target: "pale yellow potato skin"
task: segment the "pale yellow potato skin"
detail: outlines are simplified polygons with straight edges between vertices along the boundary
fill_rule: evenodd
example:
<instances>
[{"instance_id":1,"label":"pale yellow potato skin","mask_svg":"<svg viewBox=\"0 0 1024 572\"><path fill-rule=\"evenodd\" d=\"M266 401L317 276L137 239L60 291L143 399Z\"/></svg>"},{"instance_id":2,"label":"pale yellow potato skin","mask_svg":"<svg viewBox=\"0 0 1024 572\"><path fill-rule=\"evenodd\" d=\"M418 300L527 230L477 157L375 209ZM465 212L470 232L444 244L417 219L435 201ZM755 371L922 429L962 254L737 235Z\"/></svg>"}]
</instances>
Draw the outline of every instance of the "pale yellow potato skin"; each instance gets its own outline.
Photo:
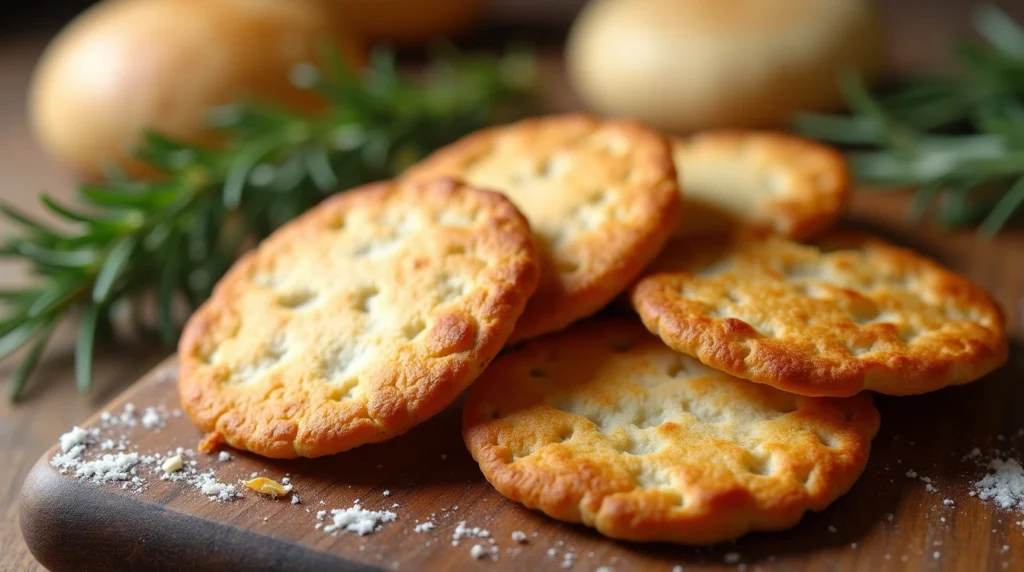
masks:
<instances>
[{"instance_id":1,"label":"pale yellow potato skin","mask_svg":"<svg viewBox=\"0 0 1024 572\"><path fill-rule=\"evenodd\" d=\"M129 157L129 148L137 143L144 128L187 140L209 142L217 141L207 126L207 115L214 106L232 103L249 94L299 110L321 109L325 103L316 95L289 83L289 71L299 62L318 62L325 46L333 45L345 61L358 68L366 58L363 45L322 4L314 0L106 0L91 7L65 27L48 47L38 63L30 85L28 117L37 140L55 158L86 179L99 179L109 164L116 163L137 175L154 173Z\"/></svg>"}]
</instances>

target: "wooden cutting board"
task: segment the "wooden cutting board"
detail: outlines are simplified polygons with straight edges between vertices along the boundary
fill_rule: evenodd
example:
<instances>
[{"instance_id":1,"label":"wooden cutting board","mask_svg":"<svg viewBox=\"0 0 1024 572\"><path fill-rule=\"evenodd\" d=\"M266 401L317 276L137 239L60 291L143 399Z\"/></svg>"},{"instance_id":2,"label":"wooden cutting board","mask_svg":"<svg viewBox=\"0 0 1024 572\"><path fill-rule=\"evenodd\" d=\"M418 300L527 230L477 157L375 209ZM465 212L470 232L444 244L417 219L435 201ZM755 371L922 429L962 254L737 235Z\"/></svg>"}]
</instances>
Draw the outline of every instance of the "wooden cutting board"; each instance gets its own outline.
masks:
<instances>
[{"instance_id":1,"label":"wooden cutting board","mask_svg":"<svg viewBox=\"0 0 1024 572\"><path fill-rule=\"evenodd\" d=\"M736 542L703 549L613 542L578 526L561 524L505 500L488 486L462 445L456 407L398 439L328 458L308 461L272 461L233 451L233 460L220 463L214 455L197 454L198 468L214 467L220 481L237 482L254 472L279 480L289 473L302 504L264 498L244 488L244 498L230 502L213 502L186 483L164 482L142 470L148 484L142 492L123 491L118 485L85 484L60 474L48 464L54 449L39 461L24 485L21 524L27 543L40 562L52 570L167 569L227 570L294 569L364 570L485 569L561 570L568 551L573 570L671 570L678 564L691 571L743 565L752 570L849 569L1024 570L1024 514L1000 510L967 494L985 471L974 459L963 460L974 447L1010 450L1022 442L1024 390L1019 347L1015 364L980 382L913 399L878 397L883 420L866 473L850 492L822 514L809 514L790 532L752 534ZM317 511L350 507L358 499L364 508L393 510L399 518L371 535L328 534L315 527ZM123 437L143 454L179 447L194 447L201 435L185 417L170 417L161 430L101 428L102 436ZM173 357L104 409L116 415L132 402L138 412L151 406L177 407ZM465 538L452 547L452 533L459 522L487 529L498 547L497 560L475 560L469 553L474 544L492 547L488 538ZM436 528L424 534L413 531L416 522L433 519ZM515 543L510 536L514 530L527 533L527 544ZM85 428L103 427L98 417L85 422Z\"/></svg>"},{"instance_id":2,"label":"wooden cutting board","mask_svg":"<svg viewBox=\"0 0 1024 572\"><path fill-rule=\"evenodd\" d=\"M503 499L484 480L461 442L458 405L393 441L318 460L273 461L235 452L228 462L197 453L198 469L214 468L220 481L235 483L255 473L279 480L289 474L301 504L265 498L243 488L244 498L231 502L213 502L187 483L166 482L143 470L148 483L140 493L123 490L116 484L94 485L59 474L48 462L55 449L40 459L24 485L20 524L27 543L40 562L52 570L170 569L227 570L501 569L562 570L569 552L570 570L651 570L741 568L749 570L1024 570L1024 512L1000 509L971 495L973 484L986 475L986 459L1024 457L1024 231L1010 231L989 243L968 232L953 234L905 226L906 198L857 193L847 222L874 230L936 258L982 284L1003 303L1012 340L1010 364L977 383L912 398L875 397L883 419L867 469L851 491L822 513L810 514L788 532L750 534L737 542L703 548L622 543L604 539L583 527L559 523ZM201 435L185 417L170 417L161 430L105 428L99 415L81 425L116 439L122 435L141 453L164 452L174 447L194 448ZM171 358L103 409L117 415L130 402L140 414L147 407L177 408L175 361ZM351 507L357 499L364 508L394 510L398 519L371 535L329 534L316 528L318 511ZM489 538L463 538L453 547L452 534L460 521L489 531ZM497 560L475 560L469 553L474 544L498 547ZM436 523L432 532L416 533L414 525L427 519ZM527 533L525 545L511 540L513 530ZM968 458L976 446L982 455Z\"/></svg>"}]
</instances>

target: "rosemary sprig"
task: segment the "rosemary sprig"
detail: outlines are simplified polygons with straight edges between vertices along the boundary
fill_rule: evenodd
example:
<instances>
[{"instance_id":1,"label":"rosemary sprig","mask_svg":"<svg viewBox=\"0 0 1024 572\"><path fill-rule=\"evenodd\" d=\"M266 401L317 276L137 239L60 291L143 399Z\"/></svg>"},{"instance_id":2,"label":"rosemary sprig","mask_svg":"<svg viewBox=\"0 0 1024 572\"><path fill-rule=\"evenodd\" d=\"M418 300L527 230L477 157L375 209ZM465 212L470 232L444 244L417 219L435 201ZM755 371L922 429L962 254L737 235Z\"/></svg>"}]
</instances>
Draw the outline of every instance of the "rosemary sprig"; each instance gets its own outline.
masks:
<instances>
[{"instance_id":1,"label":"rosemary sprig","mask_svg":"<svg viewBox=\"0 0 1024 572\"><path fill-rule=\"evenodd\" d=\"M36 279L32 286L0 292L0 359L27 345L30 349L10 379L9 396L17 400L59 321L74 312L81 314L75 354L76 385L84 391L90 386L95 342L113 335L114 314L121 305L154 305L158 330L165 344L173 344L178 332L174 308L179 297L193 309L208 297L214 284L244 248L330 194L371 181L392 177L428 152L488 124L508 120L527 111L535 79L532 57L512 52L500 59L446 53L432 60L422 81L400 74L389 52L377 52L358 78L332 54L323 68L297 67L292 80L321 92L330 106L321 114L304 114L251 100L216 111L213 122L226 138L223 147L204 147L148 132L134 155L163 172L156 180L134 180L113 172L105 185L82 185L76 205L65 205L44 194L40 199L49 212L71 225L70 231L2 205L0 211L22 231L0 243L0 255L27 260Z\"/></svg>"},{"instance_id":2,"label":"rosemary sprig","mask_svg":"<svg viewBox=\"0 0 1024 572\"><path fill-rule=\"evenodd\" d=\"M980 223L980 232L991 237L1024 211L1024 29L996 7L984 4L977 10L974 24L983 42L962 42L955 45L952 53L959 65L959 74L947 76L923 76L909 79L883 97L871 96L857 77L842 77L842 85L851 110L851 115L803 114L796 119L796 130L823 141L863 147L849 154L852 171L861 182L889 187L917 187L910 214L917 219L931 212L940 224L951 227Z\"/></svg>"}]
</instances>

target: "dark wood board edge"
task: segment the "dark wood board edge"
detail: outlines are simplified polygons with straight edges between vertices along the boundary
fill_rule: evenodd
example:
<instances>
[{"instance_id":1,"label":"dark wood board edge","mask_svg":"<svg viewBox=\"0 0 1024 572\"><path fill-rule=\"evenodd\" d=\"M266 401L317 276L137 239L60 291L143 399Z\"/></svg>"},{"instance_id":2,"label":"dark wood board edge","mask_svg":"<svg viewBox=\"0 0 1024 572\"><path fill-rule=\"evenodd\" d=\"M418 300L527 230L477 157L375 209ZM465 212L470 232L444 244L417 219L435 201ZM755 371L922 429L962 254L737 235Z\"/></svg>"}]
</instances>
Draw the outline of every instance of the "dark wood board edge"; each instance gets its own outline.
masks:
<instances>
[{"instance_id":1,"label":"dark wood board edge","mask_svg":"<svg viewBox=\"0 0 1024 572\"><path fill-rule=\"evenodd\" d=\"M52 571L173 570L286 570L291 571L334 570L346 572L376 571L381 569L248 530L173 511L142 498L131 499L97 486L62 475L49 465L52 449L35 463L23 486L20 509L20 524L23 537L31 552L42 565ZM86 559L82 559L83 552L68 550L69 546L90 546Z\"/></svg>"},{"instance_id":2,"label":"dark wood board edge","mask_svg":"<svg viewBox=\"0 0 1024 572\"><path fill-rule=\"evenodd\" d=\"M134 498L62 474L50 465L50 459L57 449L55 444L33 466L22 487L19 517L21 532L30 551L43 566L52 571L173 570L279 570L298 571L327 569L348 572L376 571L381 569L270 536L170 509L140 497ZM174 375L178 358L173 354L131 386L135 388L158 381L158 377ZM129 389L107 404L106 408L119 407L132 393ZM74 546L92 546L84 560L82 551L68 550ZM98 414L85 421L84 425L92 424Z\"/></svg>"}]
</instances>

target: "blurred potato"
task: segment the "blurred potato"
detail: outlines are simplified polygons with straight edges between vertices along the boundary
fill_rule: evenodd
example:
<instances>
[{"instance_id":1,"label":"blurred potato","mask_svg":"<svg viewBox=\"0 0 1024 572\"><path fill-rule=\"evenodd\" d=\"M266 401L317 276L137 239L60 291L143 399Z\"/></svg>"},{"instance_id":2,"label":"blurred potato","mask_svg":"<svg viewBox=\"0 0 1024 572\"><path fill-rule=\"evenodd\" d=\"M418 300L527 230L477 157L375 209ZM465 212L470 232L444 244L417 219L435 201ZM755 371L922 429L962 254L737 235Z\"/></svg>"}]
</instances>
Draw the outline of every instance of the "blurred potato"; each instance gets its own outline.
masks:
<instances>
[{"instance_id":1,"label":"blurred potato","mask_svg":"<svg viewBox=\"0 0 1024 572\"><path fill-rule=\"evenodd\" d=\"M776 127L786 122L794 110L829 110L843 106L837 83L838 74L845 70L858 71L870 78L879 71L881 60L881 31L875 7L869 0L594 0L584 8L571 30L566 54L569 77L584 102L601 113L633 117L676 133L727 127Z\"/></svg>"},{"instance_id":2,"label":"blurred potato","mask_svg":"<svg viewBox=\"0 0 1024 572\"><path fill-rule=\"evenodd\" d=\"M125 153L145 127L187 140L212 141L212 135L205 125L205 117L211 107L233 101L248 93L300 109L316 109L324 104L317 95L290 85L289 72L296 63L317 60L325 46L332 43L346 61L360 66L365 56L362 46L332 13L330 6L318 0L106 0L82 13L58 34L39 61L30 85L29 118L39 143L63 163L86 178L97 178L111 161L138 175L146 170Z\"/></svg>"}]
</instances>

